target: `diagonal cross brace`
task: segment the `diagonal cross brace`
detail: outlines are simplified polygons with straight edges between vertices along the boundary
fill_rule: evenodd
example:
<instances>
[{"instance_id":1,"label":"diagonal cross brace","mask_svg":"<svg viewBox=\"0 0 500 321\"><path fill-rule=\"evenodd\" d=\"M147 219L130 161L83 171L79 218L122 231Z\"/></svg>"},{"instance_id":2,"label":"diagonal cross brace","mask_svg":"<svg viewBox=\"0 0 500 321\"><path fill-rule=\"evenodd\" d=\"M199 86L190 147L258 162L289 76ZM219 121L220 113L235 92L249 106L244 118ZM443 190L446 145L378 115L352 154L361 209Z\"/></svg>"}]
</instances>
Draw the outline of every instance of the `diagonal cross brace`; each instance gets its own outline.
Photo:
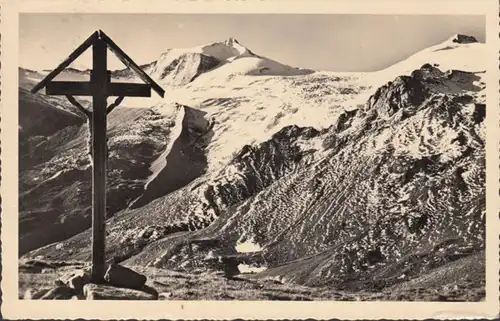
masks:
<instances>
[{"instance_id":1,"label":"diagonal cross brace","mask_svg":"<svg viewBox=\"0 0 500 321\"><path fill-rule=\"evenodd\" d=\"M46 76L42 81L32 88L31 93L35 93L44 87L61 72L67 67L75 60L85 51L91 46L93 45L95 41L99 38L99 34L97 30L68 56L62 63Z\"/></svg>"},{"instance_id":2,"label":"diagonal cross brace","mask_svg":"<svg viewBox=\"0 0 500 321\"><path fill-rule=\"evenodd\" d=\"M83 113L88 117L91 117L92 112L88 110L79 103L74 97L70 95L66 95L66 97L70 103L71 103L76 107ZM106 112L108 114L122 102L124 98L124 96L119 96L115 101L115 102L108 106Z\"/></svg>"}]
</instances>

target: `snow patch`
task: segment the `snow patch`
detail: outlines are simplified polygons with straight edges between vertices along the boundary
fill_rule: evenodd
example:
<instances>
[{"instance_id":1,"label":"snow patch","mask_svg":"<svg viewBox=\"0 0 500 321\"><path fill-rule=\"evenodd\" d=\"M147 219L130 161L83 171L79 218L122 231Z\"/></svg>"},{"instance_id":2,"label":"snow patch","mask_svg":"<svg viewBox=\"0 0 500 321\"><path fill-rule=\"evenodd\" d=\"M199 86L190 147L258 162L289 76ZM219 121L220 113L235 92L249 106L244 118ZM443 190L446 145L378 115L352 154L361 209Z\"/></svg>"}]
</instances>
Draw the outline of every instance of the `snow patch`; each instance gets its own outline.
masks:
<instances>
[{"instance_id":1,"label":"snow patch","mask_svg":"<svg viewBox=\"0 0 500 321\"><path fill-rule=\"evenodd\" d=\"M239 264L238 267L238 271L239 269L240 273L258 273L266 270L268 268L264 267L256 267L245 264Z\"/></svg>"},{"instance_id":2,"label":"snow patch","mask_svg":"<svg viewBox=\"0 0 500 321\"><path fill-rule=\"evenodd\" d=\"M170 140L165 150L150 166L150 170L152 173L148 178L145 185L144 189L147 189L149 185L167 165L167 157L171 150L174 143L180 136L182 132L183 128L183 122L185 115L185 109L183 106L179 106L175 108L177 109L177 114L175 120L175 125L172 130ZM172 111L168 107L167 110Z\"/></svg>"},{"instance_id":3,"label":"snow patch","mask_svg":"<svg viewBox=\"0 0 500 321\"><path fill-rule=\"evenodd\" d=\"M239 59L234 60L216 69L212 72L203 74L199 77L201 82L210 83L214 81L230 81L237 75L266 76L295 76L304 75L312 73L311 70L296 68L285 65L270 59L257 57L239 57Z\"/></svg>"},{"instance_id":4,"label":"snow patch","mask_svg":"<svg viewBox=\"0 0 500 321\"><path fill-rule=\"evenodd\" d=\"M250 239L244 242L240 243L238 243L235 247L236 251L239 253L247 253L258 252L262 250L262 247L258 244L252 239Z\"/></svg>"},{"instance_id":5,"label":"snow patch","mask_svg":"<svg viewBox=\"0 0 500 321\"><path fill-rule=\"evenodd\" d=\"M60 176L63 172L63 170L59 170L61 171L56 172L54 175L47 179L49 181L54 179Z\"/></svg>"}]
</instances>

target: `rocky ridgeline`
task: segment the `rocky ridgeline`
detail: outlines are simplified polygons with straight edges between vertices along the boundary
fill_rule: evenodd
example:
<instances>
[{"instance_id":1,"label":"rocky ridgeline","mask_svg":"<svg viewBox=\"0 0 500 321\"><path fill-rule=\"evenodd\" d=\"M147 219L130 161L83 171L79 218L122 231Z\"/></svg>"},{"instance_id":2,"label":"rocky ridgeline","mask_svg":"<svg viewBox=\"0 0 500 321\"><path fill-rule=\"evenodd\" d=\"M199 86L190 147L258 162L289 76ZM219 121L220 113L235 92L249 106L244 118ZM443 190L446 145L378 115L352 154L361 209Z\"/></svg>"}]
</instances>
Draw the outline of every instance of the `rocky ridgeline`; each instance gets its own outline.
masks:
<instances>
[{"instance_id":1,"label":"rocky ridgeline","mask_svg":"<svg viewBox=\"0 0 500 321\"><path fill-rule=\"evenodd\" d=\"M452 39L453 42L455 43L464 44L473 43L477 43L477 41L475 37L461 34L456 34Z\"/></svg>"},{"instance_id":2,"label":"rocky ridgeline","mask_svg":"<svg viewBox=\"0 0 500 321\"><path fill-rule=\"evenodd\" d=\"M155 289L146 285L147 277L128 268L114 264L110 264L104 277L105 281L103 284L95 284L91 283L90 268L87 267L66 272L58 279L54 283L53 288L44 288L40 289L28 288L24 295L24 299L61 300L70 299L79 300L83 299L92 300L156 300L161 296ZM163 297L167 295L162 294Z\"/></svg>"}]
</instances>

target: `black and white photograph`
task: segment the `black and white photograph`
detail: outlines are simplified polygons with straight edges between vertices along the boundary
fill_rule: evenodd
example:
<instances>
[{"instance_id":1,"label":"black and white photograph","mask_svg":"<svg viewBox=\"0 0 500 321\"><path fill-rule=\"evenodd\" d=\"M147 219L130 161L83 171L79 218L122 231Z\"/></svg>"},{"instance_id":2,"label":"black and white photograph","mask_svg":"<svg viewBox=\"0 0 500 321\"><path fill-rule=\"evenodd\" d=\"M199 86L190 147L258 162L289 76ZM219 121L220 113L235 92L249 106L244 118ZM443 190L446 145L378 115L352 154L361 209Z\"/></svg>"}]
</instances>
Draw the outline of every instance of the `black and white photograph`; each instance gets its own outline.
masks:
<instances>
[{"instance_id":1,"label":"black and white photograph","mask_svg":"<svg viewBox=\"0 0 500 321\"><path fill-rule=\"evenodd\" d=\"M36 12L18 14L17 162L18 166L17 213L18 300L124 300L124 307L139 300L186 301L296 301L447 302L478 303L486 301L487 261L486 247L487 217L487 116L499 117L497 109L488 103L491 49L486 15L470 14L169 13ZM488 214L488 222L498 219L498 210Z\"/></svg>"}]
</instances>

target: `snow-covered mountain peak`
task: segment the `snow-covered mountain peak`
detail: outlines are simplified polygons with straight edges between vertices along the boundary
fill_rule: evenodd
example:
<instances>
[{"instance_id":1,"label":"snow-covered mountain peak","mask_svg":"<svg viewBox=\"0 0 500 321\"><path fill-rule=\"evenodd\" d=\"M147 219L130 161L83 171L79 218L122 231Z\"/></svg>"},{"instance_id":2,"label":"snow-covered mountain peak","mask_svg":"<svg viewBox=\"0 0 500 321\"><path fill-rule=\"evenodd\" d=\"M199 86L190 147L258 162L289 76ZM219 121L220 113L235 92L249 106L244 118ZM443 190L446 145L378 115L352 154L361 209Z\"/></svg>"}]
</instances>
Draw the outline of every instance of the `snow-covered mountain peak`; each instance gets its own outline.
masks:
<instances>
[{"instance_id":1,"label":"snow-covered mountain peak","mask_svg":"<svg viewBox=\"0 0 500 321\"><path fill-rule=\"evenodd\" d=\"M222 61L231 61L241 57L249 57L254 55L248 48L240 44L240 42L233 37L226 38L226 40L196 47L195 46L194 51L214 57Z\"/></svg>"},{"instance_id":2,"label":"snow-covered mountain peak","mask_svg":"<svg viewBox=\"0 0 500 321\"><path fill-rule=\"evenodd\" d=\"M239 44L238 40L233 37L228 37L230 38L227 38L224 42L226 45L231 46L235 45L235 44L239 45Z\"/></svg>"},{"instance_id":3,"label":"snow-covered mountain peak","mask_svg":"<svg viewBox=\"0 0 500 321\"><path fill-rule=\"evenodd\" d=\"M425 50L430 51L436 51L456 49L462 48L462 49L470 47L482 47L483 44L477 41L475 37L462 34L454 34L446 40L436 45L430 47Z\"/></svg>"},{"instance_id":4,"label":"snow-covered mountain peak","mask_svg":"<svg viewBox=\"0 0 500 321\"><path fill-rule=\"evenodd\" d=\"M477 41L474 37L461 34L455 34L443 42L422 50L403 60L383 70L373 73L376 78L374 84L378 86L394 78L399 75L409 75L413 70L417 69L426 64L436 66L443 71L452 70L460 70L468 72L480 72L486 70L485 59L479 58L485 56L486 50L485 44Z\"/></svg>"}]
</instances>

